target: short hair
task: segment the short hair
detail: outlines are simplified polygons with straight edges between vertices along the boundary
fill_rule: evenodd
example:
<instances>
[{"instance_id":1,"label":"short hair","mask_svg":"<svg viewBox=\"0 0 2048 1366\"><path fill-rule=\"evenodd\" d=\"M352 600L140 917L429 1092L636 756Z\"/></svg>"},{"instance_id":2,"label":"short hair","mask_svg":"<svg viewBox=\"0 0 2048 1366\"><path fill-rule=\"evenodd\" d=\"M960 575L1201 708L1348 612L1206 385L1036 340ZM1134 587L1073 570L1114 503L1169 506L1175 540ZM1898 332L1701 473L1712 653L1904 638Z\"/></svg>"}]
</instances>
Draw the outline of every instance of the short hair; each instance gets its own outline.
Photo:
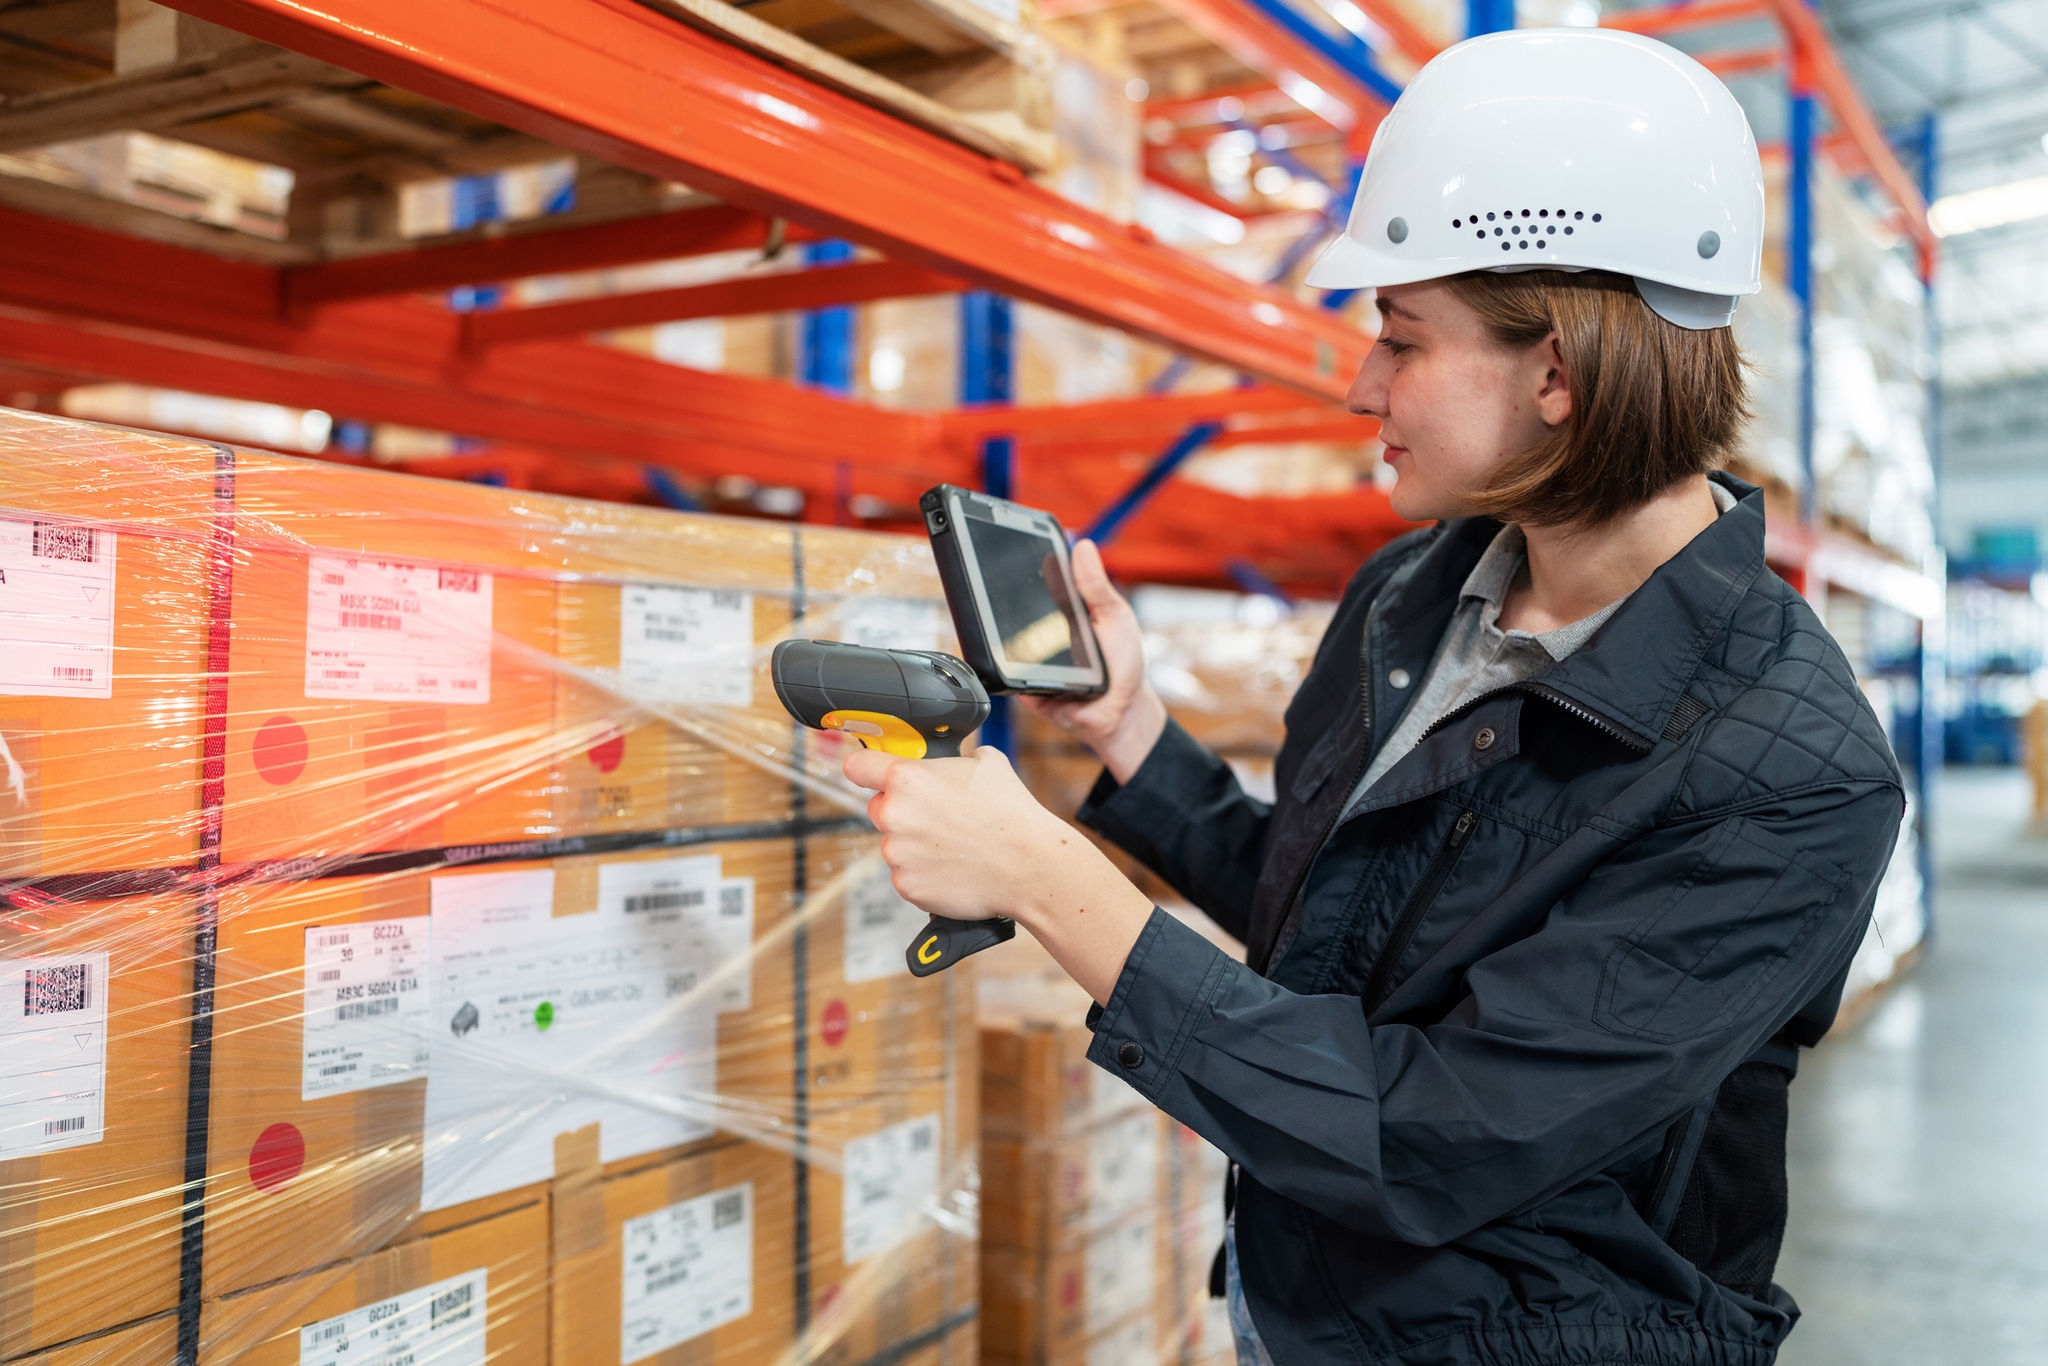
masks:
<instances>
[{"instance_id":1,"label":"short hair","mask_svg":"<svg viewBox=\"0 0 2048 1366\"><path fill-rule=\"evenodd\" d=\"M1684 329L1651 311L1628 276L1598 271L1535 270L1523 272L1473 272L1448 281L1454 295L1477 313L1489 337L1498 345L1520 349L1556 333L1573 402L1570 419L1537 446L1508 460L1488 487L1471 501L1476 512L1506 521L1532 525L1601 524L1646 502L1683 479L1717 469L1731 454L1750 414L1744 359L1729 328Z\"/></svg>"}]
</instances>

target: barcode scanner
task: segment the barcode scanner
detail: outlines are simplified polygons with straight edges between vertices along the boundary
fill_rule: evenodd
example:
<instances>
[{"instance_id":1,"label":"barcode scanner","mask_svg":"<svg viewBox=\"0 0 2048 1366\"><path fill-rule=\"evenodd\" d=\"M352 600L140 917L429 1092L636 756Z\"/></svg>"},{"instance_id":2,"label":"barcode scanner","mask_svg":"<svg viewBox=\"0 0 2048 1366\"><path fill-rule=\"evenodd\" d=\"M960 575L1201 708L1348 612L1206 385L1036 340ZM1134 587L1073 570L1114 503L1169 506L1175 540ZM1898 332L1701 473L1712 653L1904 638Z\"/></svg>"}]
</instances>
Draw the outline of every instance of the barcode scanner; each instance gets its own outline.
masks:
<instances>
[{"instance_id":1,"label":"barcode scanner","mask_svg":"<svg viewBox=\"0 0 2048 1366\"><path fill-rule=\"evenodd\" d=\"M822 640L787 640L774 647L770 673L778 698L795 721L809 728L851 735L864 746L907 759L958 757L964 740L984 723L991 709L988 695L975 673L962 660L940 652L875 648ZM1015 922L1005 916L966 922L934 915L905 952L909 972L920 977L932 975L975 953L1015 937Z\"/></svg>"}]
</instances>

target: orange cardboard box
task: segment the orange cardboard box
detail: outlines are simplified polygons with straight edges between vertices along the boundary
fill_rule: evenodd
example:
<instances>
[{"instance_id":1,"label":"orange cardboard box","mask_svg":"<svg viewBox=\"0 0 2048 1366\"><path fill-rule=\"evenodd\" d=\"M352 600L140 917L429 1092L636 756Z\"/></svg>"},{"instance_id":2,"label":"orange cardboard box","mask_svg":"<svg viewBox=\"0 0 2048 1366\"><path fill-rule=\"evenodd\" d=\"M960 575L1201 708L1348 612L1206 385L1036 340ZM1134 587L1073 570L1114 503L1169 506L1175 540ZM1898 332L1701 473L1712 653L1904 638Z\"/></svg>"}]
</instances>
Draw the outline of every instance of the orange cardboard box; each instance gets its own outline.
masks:
<instances>
[{"instance_id":1,"label":"orange cardboard box","mask_svg":"<svg viewBox=\"0 0 2048 1366\"><path fill-rule=\"evenodd\" d=\"M59 1343L173 1306L177 1296L187 1093L192 917L188 898L160 897L18 910L0 921L0 1137L0 1358Z\"/></svg>"},{"instance_id":2,"label":"orange cardboard box","mask_svg":"<svg viewBox=\"0 0 2048 1366\"><path fill-rule=\"evenodd\" d=\"M1162 1112L1146 1107L1055 1139L984 1138L980 1148L983 1177L982 1232L984 1243L1020 1249L1049 1250L1080 1234L1111 1226L1131 1209L1156 1203L1162 1192L1167 1121Z\"/></svg>"},{"instance_id":3,"label":"orange cardboard box","mask_svg":"<svg viewBox=\"0 0 2048 1366\"><path fill-rule=\"evenodd\" d=\"M213 447L0 412L0 879L193 864L199 853L201 755L211 614ZM137 484L138 467L154 476Z\"/></svg>"},{"instance_id":4,"label":"orange cardboard box","mask_svg":"<svg viewBox=\"0 0 2048 1366\"><path fill-rule=\"evenodd\" d=\"M941 1333L972 1310L979 1292L975 1243L963 1197L971 1191L976 1091L971 1050L962 1049L966 1069L949 1083L852 1102L813 1116L810 1141L819 1158L810 1165L810 1337L816 1360L831 1363L865 1362L892 1346Z\"/></svg>"},{"instance_id":5,"label":"orange cardboard box","mask_svg":"<svg viewBox=\"0 0 2048 1366\"><path fill-rule=\"evenodd\" d=\"M699 1362L768 1363L782 1359L795 1334L797 1160L786 1154L743 1141L608 1180L556 1182L551 1334L555 1366L618 1362L681 1366Z\"/></svg>"},{"instance_id":6,"label":"orange cardboard box","mask_svg":"<svg viewBox=\"0 0 2048 1366\"><path fill-rule=\"evenodd\" d=\"M202 1308L200 1366L319 1366L356 1360L489 1361L494 1366L545 1366L548 1358L550 1220L544 1199L500 1215L208 1303ZM318 1237L318 1229L307 1229L300 1236Z\"/></svg>"},{"instance_id":7,"label":"orange cardboard box","mask_svg":"<svg viewBox=\"0 0 2048 1366\"><path fill-rule=\"evenodd\" d=\"M130 1325L17 1359L17 1366L164 1366L175 1359L177 1325L175 1315L160 1315L143 1322Z\"/></svg>"},{"instance_id":8,"label":"orange cardboard box","mask_svg":"<svg viewBox=\"0 0 2048 1366\"><path fill-rule=\"evenodd\" d=\"M206 1277L211 1296L501 1209L566 1171L597 1163L615 1171L711 1138L718 1128L775 1138L793 1127L793 982L784 945L792 898L790 841L761 840L238 888L224 898L221 927ZM322 1244L302 1238L306 1226L330 1231ZM598 1135L590 1144L564 1148L570 1134Z\"/></svg>"}]
</instances>

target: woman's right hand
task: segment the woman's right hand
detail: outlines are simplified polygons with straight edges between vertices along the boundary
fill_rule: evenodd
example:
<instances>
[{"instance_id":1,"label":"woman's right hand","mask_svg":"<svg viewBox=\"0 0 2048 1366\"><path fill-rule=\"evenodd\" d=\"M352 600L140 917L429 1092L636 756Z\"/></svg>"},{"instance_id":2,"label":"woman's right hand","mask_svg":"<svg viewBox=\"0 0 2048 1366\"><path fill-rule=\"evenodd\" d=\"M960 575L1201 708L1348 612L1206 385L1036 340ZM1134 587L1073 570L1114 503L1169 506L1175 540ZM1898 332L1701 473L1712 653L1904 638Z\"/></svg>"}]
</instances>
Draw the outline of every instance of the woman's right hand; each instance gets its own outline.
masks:
<instances>
[{"instance_id":1,"label":"woman's right hand","mask_svg":"<svg viewBox=\"0 0 2048 1366\"><path fill-rule=\"evenodd\" d=\"M1088 744L1119 783L1129 782L1165 729L1167 714L1162 701L1147 682L1141 631L1131 606L1111 585L1097 545L1086 539L1077 542L1071 555L1074 578L1108 670L1108 688L1102 695L1089 698L1021 697L1026 708Z\"/></svg>"}]
</instances>

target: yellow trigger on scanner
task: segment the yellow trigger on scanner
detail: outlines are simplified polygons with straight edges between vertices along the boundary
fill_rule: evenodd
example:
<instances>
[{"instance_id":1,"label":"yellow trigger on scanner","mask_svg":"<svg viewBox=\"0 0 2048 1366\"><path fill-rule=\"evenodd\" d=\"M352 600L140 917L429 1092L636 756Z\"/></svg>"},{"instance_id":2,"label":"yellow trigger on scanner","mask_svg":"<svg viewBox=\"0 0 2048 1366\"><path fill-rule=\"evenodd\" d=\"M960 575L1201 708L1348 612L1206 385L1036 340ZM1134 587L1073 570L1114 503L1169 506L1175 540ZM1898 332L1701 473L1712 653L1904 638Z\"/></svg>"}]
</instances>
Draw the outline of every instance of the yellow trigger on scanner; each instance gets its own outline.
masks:
<instances>
[{"instance_id":1,"label":"yellow trigger on scanner","mask_svg":"<svg viewBox=\"0 0 2048 1366\"><path fill-rule=\"evenodd\" d=\"M898 757L913 759L923 758L928 750L924 736L902 719L885 713L848 709L828 712L819 721L821 728L855 736L868 746Z\"/></svg>"}]
</instances>

